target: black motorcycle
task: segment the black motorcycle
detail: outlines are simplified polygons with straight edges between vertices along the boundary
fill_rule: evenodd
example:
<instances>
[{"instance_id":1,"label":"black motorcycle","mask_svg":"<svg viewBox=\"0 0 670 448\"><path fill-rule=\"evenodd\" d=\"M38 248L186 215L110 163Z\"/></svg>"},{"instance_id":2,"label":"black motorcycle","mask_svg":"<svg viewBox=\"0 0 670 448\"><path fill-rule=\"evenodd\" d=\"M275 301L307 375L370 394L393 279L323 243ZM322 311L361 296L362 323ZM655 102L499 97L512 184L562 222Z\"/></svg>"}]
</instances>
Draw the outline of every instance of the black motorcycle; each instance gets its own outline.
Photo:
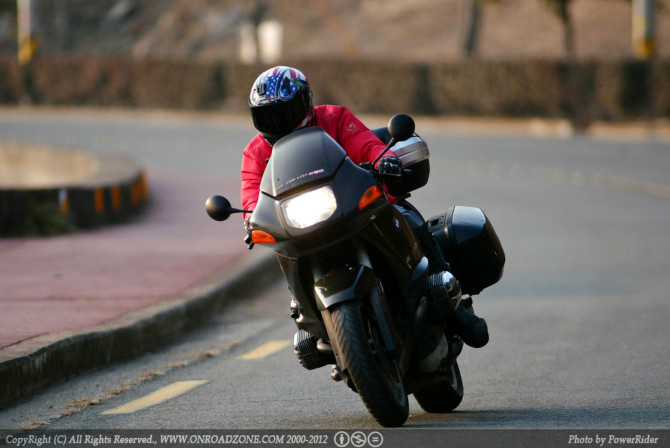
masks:
<instances>
[{"instance_id":1,"label":"black motorcycle","mask_svg":"<svg viewBox=\"0 0 670 448\"><path fill-rule=\"evenodd\" d=\"M259 199L247 224L247 243L266 245L274 250L292 295L290 310L298 328L294 341L294 350L301 364L309 370L333 364L331 378L340 381L359 394L370 413L382 426L391 427L403 425L409 415L408 394L413 394L424 411L439 413L453 411L463 398L463 385L457 361L464 342L445 324L448 316L460 306L462 294L472 295L497 282L502 276L505 255L491 223L479 208L456 206L426 222L407 200L410 192L426 184L430 173L427 144L414 132L414 122L408 115L393 116L387 127L372 130L403 163L403 172L400 176L380 174L372 162L357 167L338 143L318 126L296 131L276 142L261 182ZM428 249L416 231L421 225L427 226L449 266L449 271L433 272L426 254ZM232 213L249 212L232 208L228 199L213 195L206 202L207 213L215 220L226 220ZM383 185L398 203L391 204Z\"/></svg>"}]
</instances>

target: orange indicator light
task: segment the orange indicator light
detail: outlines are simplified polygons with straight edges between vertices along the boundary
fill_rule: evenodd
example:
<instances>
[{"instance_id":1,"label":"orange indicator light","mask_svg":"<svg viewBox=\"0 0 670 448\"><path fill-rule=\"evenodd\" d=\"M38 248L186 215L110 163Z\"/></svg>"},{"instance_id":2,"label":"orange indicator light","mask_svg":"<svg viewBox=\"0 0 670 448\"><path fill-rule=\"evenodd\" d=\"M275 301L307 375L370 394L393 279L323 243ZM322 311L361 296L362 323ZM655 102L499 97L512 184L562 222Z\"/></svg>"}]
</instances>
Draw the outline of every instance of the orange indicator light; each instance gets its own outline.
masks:
<instances>
[{"instance_id":1,"label":"orange indicator light","mask_svg":"<svg viewBox=\"0 0 670 448\"><path fill-rule=\"evenodd\" d=\"M262 244L276 243L276 239L270 234L264 231L260 230L254 230L251 235L253 243Z\"/></svg>"},{"instance_id":2,"label":"orange indicator light","mask_svg":"<svg viewBox=\"0 0 670 448\"><path fill-rule=\"evenodd\" d=\"M369 206L373 202L377 199L381 197L383 193L380 187L376 185L373 185L365 191L361 198L359 202L359 207L358 205L359 210L362 210Z\"/></svg>"}]
</instances>

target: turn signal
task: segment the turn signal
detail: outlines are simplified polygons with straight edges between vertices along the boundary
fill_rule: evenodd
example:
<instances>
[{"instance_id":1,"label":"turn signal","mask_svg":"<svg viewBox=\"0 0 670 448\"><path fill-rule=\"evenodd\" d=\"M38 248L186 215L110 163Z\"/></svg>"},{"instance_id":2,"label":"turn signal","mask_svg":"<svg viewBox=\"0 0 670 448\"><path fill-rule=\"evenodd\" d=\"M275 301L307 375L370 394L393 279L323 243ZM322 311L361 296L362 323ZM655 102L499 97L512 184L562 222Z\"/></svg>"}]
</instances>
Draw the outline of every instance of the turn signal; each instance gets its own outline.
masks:
<instances>
[{"instance_id":1,"label":"turn signal","mask_svg":"<svg viewBox=\"0 0 670 448\"><path fill-rule=\"evenodd\" d=\"M364 192L359 202L358 209L362 210L369 206L373 202L377 199L381 197L383 193L381 189L378 185L373 185Z\"/></svg>"},{"instance_id":2,"label":"turn signal","mask_svg":"<svg viewBox=\"0 0 670 448\"><path fill-rule=\"evenodd\" d=\"M253 243L262 244L276 243L276 239L270 234L264 231L260 230L254 230L251 235Z\"/></svg>"}]
</instances>

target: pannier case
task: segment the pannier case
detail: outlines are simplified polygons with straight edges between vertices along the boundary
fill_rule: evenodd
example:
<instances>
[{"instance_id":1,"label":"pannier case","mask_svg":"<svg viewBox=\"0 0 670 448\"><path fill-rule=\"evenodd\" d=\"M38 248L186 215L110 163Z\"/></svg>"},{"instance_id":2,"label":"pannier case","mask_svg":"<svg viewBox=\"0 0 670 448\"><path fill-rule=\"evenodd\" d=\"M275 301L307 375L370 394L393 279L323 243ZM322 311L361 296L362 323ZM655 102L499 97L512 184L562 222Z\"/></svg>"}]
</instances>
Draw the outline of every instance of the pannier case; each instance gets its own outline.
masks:
<instances>
[{"instance_id":1,"label":"pannier case","mask_svg":"<svg viewBox=\"0 0 670 448\"><path fill-rule=\"evenodd\" d=\"M498 237L491 223L480 208L456 206L449 209L447 213L433 217L428 222L429 229L437 241L442 251L446 261L450 264L451 272L459 281L463 293L471 295L477 294L485 288L494 284L499 281L502 275L505 261L505 255Z\"/></svg>"}]
</instances>

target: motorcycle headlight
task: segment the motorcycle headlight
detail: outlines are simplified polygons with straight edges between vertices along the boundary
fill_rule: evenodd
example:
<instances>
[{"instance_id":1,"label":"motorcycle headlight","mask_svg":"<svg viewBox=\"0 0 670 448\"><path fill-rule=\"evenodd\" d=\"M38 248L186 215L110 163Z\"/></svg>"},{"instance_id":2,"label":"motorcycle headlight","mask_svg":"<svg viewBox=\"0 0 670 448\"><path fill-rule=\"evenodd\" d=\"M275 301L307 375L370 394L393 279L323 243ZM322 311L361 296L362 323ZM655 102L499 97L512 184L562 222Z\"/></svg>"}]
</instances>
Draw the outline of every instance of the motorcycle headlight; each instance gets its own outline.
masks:
<instances>
[{"instance_id":1,"label":"motorcycle headlight","mask_svg":"<svg viewBox=\"0 0 670 448\"><path fill-rule=\"evenodd\" d=\"M329 186L323 186L323 187L300 194L283 202L281 206L285 218L289 226L296 228L303 229L324 221L333 215L337 207L337 202L331 187Z\"/></svg>"}]
</instances>

